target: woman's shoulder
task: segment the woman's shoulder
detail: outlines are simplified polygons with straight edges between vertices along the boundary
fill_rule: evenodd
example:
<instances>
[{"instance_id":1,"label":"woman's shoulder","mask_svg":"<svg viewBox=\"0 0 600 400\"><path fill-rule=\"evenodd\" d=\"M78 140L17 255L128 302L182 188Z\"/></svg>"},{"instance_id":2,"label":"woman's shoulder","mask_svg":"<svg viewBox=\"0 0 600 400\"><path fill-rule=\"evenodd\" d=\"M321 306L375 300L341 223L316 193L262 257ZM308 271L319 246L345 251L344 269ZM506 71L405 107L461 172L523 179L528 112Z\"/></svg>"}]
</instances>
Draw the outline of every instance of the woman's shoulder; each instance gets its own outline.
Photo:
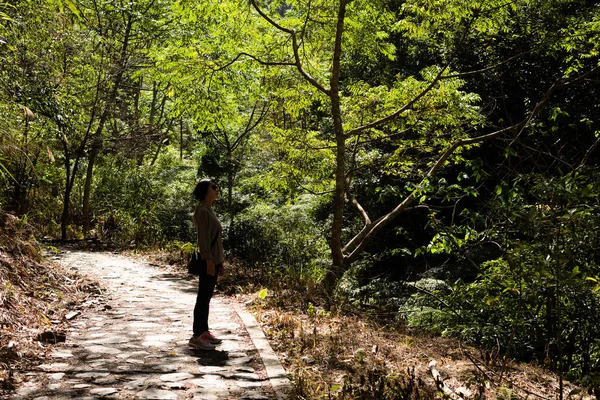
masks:
<instances>
[{"instance_id":1,"label":"woman's shoulder","mask_svg":"<svg viewBox=\"0 0 600 400\"><path fill-rule=\"evenodd\" d=\"M194 213L196 215L200 215L205 214L214 215L214 212L209 208L201 204L199 204L195 206Z\"/></svg>"}]
</instances>

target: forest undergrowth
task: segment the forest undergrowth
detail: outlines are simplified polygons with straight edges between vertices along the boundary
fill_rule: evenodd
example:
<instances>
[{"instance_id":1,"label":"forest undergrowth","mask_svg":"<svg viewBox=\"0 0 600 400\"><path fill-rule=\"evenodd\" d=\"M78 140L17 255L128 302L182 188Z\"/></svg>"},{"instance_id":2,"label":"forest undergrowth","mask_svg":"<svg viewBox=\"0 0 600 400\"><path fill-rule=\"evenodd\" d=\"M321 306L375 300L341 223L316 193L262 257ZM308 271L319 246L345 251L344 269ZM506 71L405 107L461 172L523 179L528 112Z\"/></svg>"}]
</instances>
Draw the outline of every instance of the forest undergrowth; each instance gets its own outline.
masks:
<instances>
[{"instance_id":1,"label":"forest undergrowth","mask_svg":"<svg viewBox=\"0 0 600 400\"><path fill-rule=\"evenodd\" d=\"M329 310L314 304L324 303L316 299L312 288L294 288L288 287L270 287L267 297L252 295L250 303L287 370L292 374L299 399L383 399L387 400L449 398L492 399L559 399L559 383L558 375L538 366L514 362L493 351L482 350L453 339L439 337L420 330L407 327L373 311L365 312L342 304ZM564 383L563 394L565 399L593 398L575 386Z\"/></svg>"},{"instance_id":2,"label":"forest undergrowth","mask_svg":"<svg viewBox=\"0 0 600 400\"><path fill-rule=\"evenodd\" d=\"M218 291L242 302L254 313L294 383L294 400L324 399L385 400L424 399L560 399L560 379L558 375L539 365L516 362L495 351L484 350L458 340L437 336L419 329L409 328L385 312L360 310L348 304L331 302L314 282L287 276L279 272L250 268L233 259L218 285ZM584 389L563 380L563 399L595 399ZM151 258L164 263L181 265L184 273L185 252L153 253Z\"/></svg>"},{"instance_id":3,"label":"forest undergrowth","mask_svg":"<svg viewBox=\"0 0 600 400\"><path fill-rule=\"evenodd\" d=\"M14 380L13 371L17 370L24 371L40 363L52 349L50 344L65 340L67 322L67 315L82 307L89 296L99 293L100 289L95 282L88 280L44 259L42 247L35 239L35 228L24 219L20 219L11 214L0 214L0 393L10 392L19 383Z\"/></svg>"},{"instance_id":4,"label":"forest undergrowth","mask_svg":"<svg viewBox=\"0 0 600 400\"><path fill-rule=\"evenodd\" d=\"M219 283L218 291L243 303L256 315L272 345L293 381L295 390L292 399L375 399L382 400L452 398L487 399L558 399L560 383L557 375L540 366L515 362L494 351L485 351L453 339L439 337L392 321L389 315L372 310L366 312L342 303L332 303L314 283L248 267L233 259ZM24 370L41 362L52 347L44 344L50 332L59 335L66 331L66 315L81 306L90 295L101 291L97 284L43 259L41 247L33 238L35 230L25 222L5 213L0 220L0 283L2 287L0 303L0 383L2 392L11 391L18 382L14 382L11 370ZM158 261L185 274L185 252L135 251L132 255ZM564 381L563 399L593 399L585 391Z\"/></svg>"}]
</instances>

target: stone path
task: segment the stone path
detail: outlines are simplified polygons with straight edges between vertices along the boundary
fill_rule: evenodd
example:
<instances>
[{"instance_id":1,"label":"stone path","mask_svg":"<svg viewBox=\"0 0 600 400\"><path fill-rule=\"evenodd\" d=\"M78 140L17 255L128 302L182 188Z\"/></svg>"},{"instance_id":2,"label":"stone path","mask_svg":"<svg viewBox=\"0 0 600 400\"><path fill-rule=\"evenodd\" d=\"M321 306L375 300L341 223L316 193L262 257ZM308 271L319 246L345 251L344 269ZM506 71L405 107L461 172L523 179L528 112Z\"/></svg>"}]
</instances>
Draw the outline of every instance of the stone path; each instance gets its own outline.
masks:
<instances>
[{"instance_id":1,"label":"stone path","mask_svg":"<svg viewBox=\"0 0 600 400\"><path fill-rule=\"evenodd\" d=\"M267 358L268 372L263 363L264 337L257 339L256 326L250 329L254 336L250 336L239 314L250 324L249 314L233 300L217 295L211 301L210 329L224 341L215 351L205 351L189 348L187 342L191 336L192 312L196 294L197 281L169 273L155 265L108 253L65 252L56 260L101 281L107 291L88 301L95 306L96 312L84 311L73 319L65 341L56 345L50 361L25 374L26 381L12 398L41 400L52 399L176 399L217 400L228 399L283 400L290 383L270 350ZM279 377L268 376L273 370L278 371Z\"/></svg>"}]
</instances>

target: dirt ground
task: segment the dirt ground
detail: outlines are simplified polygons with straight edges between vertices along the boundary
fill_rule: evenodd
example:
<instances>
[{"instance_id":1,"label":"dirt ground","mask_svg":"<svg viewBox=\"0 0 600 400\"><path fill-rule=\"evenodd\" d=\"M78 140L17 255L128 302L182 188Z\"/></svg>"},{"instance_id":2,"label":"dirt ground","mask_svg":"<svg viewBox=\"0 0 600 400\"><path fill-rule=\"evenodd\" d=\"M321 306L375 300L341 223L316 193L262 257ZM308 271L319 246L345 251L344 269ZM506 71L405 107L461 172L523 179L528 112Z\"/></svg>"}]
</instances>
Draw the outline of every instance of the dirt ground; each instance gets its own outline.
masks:
<instances>
[{"instance_id":1,"label":"dirt ground","mask_svg":"<svg viewBox=\"0 0 600 400\"><path fill-rule=\"evenodd\" d=\"M273 347L280 353L283 363L295 379L298 389L305 398L317 398L327 392L335 398L442 398L441 394L445 386L447 398L492 399L559 399L560 378L541 367L507 360L496 354L482 351L454 340L437 337L405 328L392 329L368 323L359 316L333 316L317 312L311 315L272 309L259 305L260 320L271 339ZM563 399L594 399L586 391L567 382L563 382ZM406 391L406 395L395 397L388 394L395 387L399 392ZM439 383L434 378L436 370Z\"/></svg>"}]
</instances>

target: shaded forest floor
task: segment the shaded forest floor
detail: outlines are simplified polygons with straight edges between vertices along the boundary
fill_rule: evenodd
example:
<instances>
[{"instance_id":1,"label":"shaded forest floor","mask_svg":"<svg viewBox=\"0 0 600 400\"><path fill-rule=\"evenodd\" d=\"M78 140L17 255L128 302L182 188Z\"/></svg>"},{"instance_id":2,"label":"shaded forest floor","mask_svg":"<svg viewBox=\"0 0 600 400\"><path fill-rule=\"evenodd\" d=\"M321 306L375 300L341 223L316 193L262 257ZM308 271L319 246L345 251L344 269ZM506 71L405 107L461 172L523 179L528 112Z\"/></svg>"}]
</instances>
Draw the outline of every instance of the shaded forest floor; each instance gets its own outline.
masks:
<instances>
[{"instance_id":1,"label":"shaded forest floor","mask_svg":"<svg viewBox=\"0 0 600 400\"><path fill-rule=\"evenodd\" d=\"M53 349L51 344L64 341L64 331L71 315L90 305L90 297L96 296L100 290L94 282L84 277L72 273L44 260L41 247L34 239L34 230L30 225L10 214L0 214L0 394L10 392L15 388L16 383L13 378L13 370L25 370L42 362Z\"/></svg>"},{"instance_id":2,"label":"shaded forest floor","mask_svg":"<svg viewBox=\"0 0 600 400\"><path fill-rule=\"evenodd\" d=\"M458 398L458 392L466 399L558 399L560 383L556 375L539 366L502 359L501 355L480 350L454 340L434 336L399 325L388 325L370 315L355 311L328 311L312 304L319 304L314 288L267 284L252 269L230 266L219 285L219 290L243 302L254 312L295 384L297 399L417 399L445 398L440 393L441 387L432 374L438 371L447 391L446 398ZM10 392L18 382L13 382L11 370L26 369L42 362L68 322L69 314L81 309L99 290L93 282L43 260L40 246L34 243L32 230L13 216L2 215L0 223L0 394ZM181 254L152 252L144 255L183 275L185 271ZM586 392L565 381L563 391L565 399L592 398ZM268 285L266 296L257 294ZM430 369L432 361L436 361L436 368Z\"/></svg>"}]
</instances>

